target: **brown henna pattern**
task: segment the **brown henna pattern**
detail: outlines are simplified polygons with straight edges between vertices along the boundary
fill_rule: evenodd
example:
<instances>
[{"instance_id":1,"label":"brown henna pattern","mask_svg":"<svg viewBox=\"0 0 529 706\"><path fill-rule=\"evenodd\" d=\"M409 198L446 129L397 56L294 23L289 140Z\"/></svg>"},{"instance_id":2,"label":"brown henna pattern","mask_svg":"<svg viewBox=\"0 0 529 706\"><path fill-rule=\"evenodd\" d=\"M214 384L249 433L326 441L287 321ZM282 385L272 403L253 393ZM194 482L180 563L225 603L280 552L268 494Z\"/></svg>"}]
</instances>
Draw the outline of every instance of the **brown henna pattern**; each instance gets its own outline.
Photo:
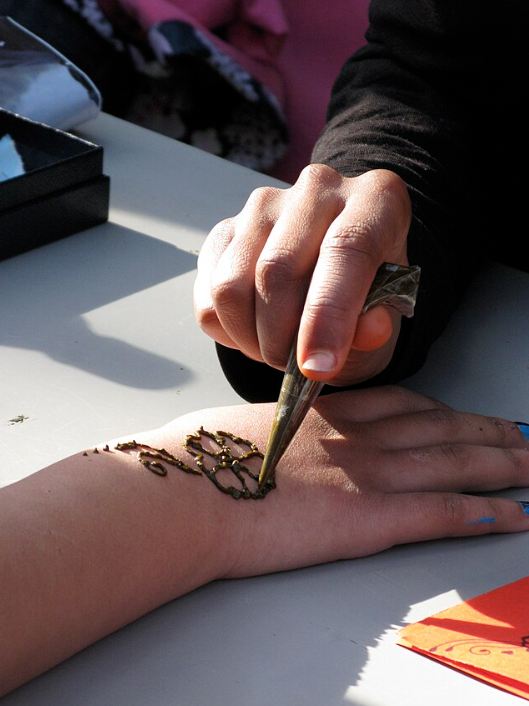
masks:
<instances>
[{"instance_id":1,"label":"brown henna pattern","mask_svg":"<svg viewBox=\"0 0 529 706\"><path fill-rule=\"evenodd\" d=\"M186 464L165 449L158 449L134 440L117 444L115 448L120 451L138 450L138 461L153 473L162 476L167 476L167 465L173 466L186 473L205 476L222 492L236 499L263 499L275 486L273 479L260 488L258 486L259 473L251 470L243 462L252 458L263 458L263 454L254 443L229 432L222 431L210 432L201 427L196 433L187 435L183 446L193 458L198 470ZM228 471L236 485L224 484L219 477L219 471ZM239 455L234 455L234 451L227 442L227 438L239 446L248 449ZM202 439L208 439L213 442L213 448L204 448Z\"/></svg>"}]
</instances>

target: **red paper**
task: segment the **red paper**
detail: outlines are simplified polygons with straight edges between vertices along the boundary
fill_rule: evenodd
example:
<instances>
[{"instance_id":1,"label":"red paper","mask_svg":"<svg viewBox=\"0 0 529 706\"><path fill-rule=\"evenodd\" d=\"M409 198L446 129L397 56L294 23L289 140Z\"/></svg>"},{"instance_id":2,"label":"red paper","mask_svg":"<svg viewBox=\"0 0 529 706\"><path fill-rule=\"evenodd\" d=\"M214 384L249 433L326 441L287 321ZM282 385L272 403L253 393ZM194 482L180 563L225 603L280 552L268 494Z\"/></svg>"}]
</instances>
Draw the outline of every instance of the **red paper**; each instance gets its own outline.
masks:
<instances>
[{"instance_id":1,"label":"red paper","mask_svg":"<svg viewBox=\"0 0 529 706\"><path fill-rule=\"evenodd\" d=\"M401 630L398 644L404 646L481 680L529 700L529 576L520 580L476 597Z\"/></svg>"}]
</instances>

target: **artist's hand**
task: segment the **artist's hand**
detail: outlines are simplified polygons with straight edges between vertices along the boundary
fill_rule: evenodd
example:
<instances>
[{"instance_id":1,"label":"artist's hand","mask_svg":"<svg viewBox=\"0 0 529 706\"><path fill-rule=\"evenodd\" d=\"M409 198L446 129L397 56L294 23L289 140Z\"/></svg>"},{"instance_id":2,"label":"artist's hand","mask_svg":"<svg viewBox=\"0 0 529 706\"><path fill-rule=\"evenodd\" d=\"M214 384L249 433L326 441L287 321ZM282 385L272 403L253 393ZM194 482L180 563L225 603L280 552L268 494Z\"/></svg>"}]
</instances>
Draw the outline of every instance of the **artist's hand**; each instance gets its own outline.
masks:
<instances>
[{"instance_id":1,"label":"artist's hand","mask_svg":"<svg viewBox=\"0 0 529 706\"><path fill-rule=\"evenodd\" d=\"M436 401L394 386L363 391L341 392L318 399L277 469L277 488L260 501L236 501L221 495L223 526L230 550L229 576L251 575L374 553L397 544L448 537L529 530L529 518L517 501L466 494L529 485L529 444L511 421L456 412ZM207 426L226 427L263 445L273 416L273 404L207 410L196 417Z\"/></svg>"},{"instance_id":2,"label":"artist's hand","mask_svg":"<svg viewBox=\"0 0 529 706\"><path fill-rule=\"evenodd\" d=\"M213 228L201 250L195 287L195 309L197 320L204 331L218 342L240 350L249 357L283 370L298 326L298 364L307 377L341 385L357 382L381 372L391 360L400 328L400 316L393 310L380 306L360 314L376 271L383 261L407 265L406 240L411 218L411 208L406 186L398 176L386 170L374 170L354 178L343 177L330 167L316 163L304 169L295 185L287 189L265 187L255 190L239 215L223 221Z\"/></svg>"}]
</instances>

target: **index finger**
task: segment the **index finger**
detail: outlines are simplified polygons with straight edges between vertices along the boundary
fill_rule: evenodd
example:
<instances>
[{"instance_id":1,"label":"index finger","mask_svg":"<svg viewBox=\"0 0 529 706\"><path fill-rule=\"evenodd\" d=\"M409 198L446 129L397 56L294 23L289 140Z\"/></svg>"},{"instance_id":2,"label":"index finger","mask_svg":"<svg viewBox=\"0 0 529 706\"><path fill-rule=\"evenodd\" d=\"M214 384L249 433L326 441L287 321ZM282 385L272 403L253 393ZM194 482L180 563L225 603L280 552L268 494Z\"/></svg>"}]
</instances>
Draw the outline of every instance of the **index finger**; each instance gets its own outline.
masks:
<instances>
[{"instance_id":1,"label":"index finger","mask_svg":"<svg viewBox=\"0 0 529 706\"><path fill-rule=\"evenodd\" d=\"M405 187L397 175L382 170L377 170L355 178L353 190L347 197L345 207L335 219L324 236L305 302L298 337L298 363L303 373L312 379L328 380L340 372L351 348L359 318L377 269L383 261L407 264L405 243L409 224L409 201Z\"/></svg>"}]
</instances>

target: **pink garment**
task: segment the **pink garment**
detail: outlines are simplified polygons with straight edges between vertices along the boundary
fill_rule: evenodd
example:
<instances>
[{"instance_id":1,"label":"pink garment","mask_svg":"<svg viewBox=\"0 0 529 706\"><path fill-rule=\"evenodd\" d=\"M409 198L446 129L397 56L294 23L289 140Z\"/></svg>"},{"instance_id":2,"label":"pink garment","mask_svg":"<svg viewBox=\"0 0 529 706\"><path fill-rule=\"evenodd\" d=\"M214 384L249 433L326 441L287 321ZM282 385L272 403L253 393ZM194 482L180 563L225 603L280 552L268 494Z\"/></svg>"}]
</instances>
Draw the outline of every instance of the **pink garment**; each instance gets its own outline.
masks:
<instances>
[{"instance_id":1,"label":"pink garment","mask_svg":"<svg viewBox=\"0 0 529 706\"><path fill-rule=\"evenodd\" d=\"M299 172L310 160L311 151L324 124L327 105L333 83L346 59L365 42L364 35L367 28L369 0L334 0L330 5L320 0L99 0L101 7L118 5L140 25L147 34L162 22L174 20L189 23L218 50L232 59L263 85L276 100L280 110L285 116L290 138L286 153L268 173L288 182L294 182Z\"/></svg>"},{"instance_id":2,"label":"pink garment","mask_svg":"<svg viewBox=\"0 0 529 706\"><path fill-rule=\"evenodd\" d=\"M285 109L290 138L286 154L270 172L274 176L291 183L295 181L300 171L309 161L314 144L325 123L325 116L332 86L343 64L365 42L364 35L367 28L369 0L333 0L331 4L317 0L283 0L282 4L288 22L289 32L278 57L277 64L285 85Z\"/></svg>"},{"instance_id":3,"label":"pink garment","mask_svg":"<svg viewBox=\"0 0 529 706\"><path fill-rule=\"evenodd\" d=\"M288 30L281 0L118 0L121 7L129 14L147 31L153 26L162 22L175 20L185 22L195 27L224 54L228 55L273 93L281 105L284 99L284 87L281 75L277 66L277 56ZM221 39L214 31L225 27L225 39Z\"/></svg>"}]
</instances>

